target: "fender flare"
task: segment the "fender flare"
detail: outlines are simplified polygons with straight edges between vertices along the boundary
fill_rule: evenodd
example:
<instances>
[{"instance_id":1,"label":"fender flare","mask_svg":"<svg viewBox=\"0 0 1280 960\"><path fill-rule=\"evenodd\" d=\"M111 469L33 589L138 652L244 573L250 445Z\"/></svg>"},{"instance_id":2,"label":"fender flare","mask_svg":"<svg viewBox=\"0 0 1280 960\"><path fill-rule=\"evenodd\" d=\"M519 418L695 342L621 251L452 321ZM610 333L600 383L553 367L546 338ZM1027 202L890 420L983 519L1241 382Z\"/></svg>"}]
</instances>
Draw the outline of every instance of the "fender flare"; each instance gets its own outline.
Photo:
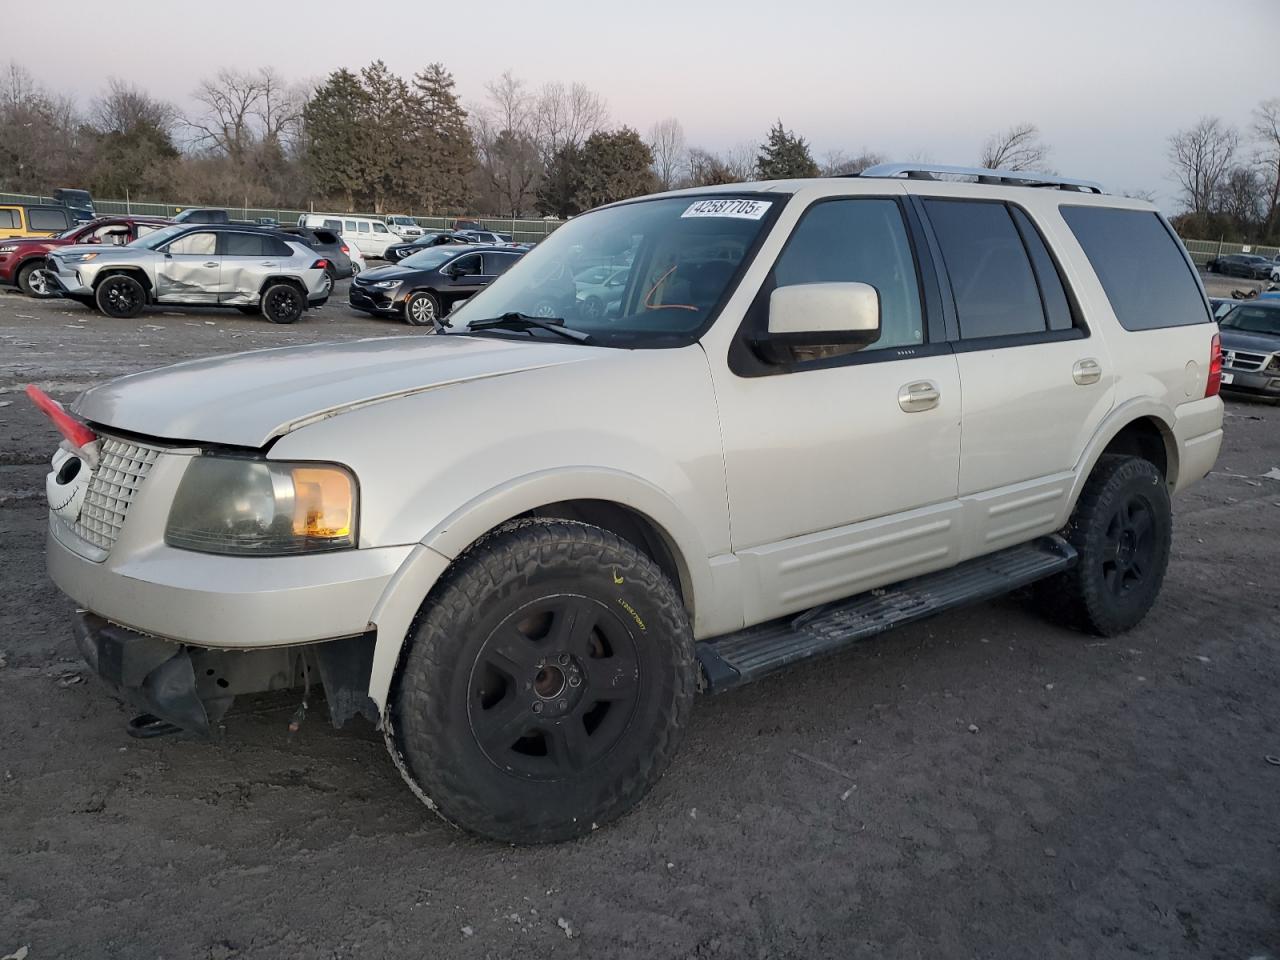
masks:
<instances>
[{"instance_id":1,"label":"fender flare","mask_svg":"<svg viewBox=\"0 0 1280 960\"><path fill-rule=\"evenodd\" d=\"M418 609L441 576L466 549L490 531L514 517L548 504L576 500L601 500L623 506L645 517L666 541L679 570L682 591L696 609L696 598L712 596L714 591L709 555L701 536L666 493L648 481L627 472L599 467L570 467L537 472L505 482L472 498L447 516L428 532L389 582L370 617L377 633L368 694L383 711L403 645Z\"/></svg>"},{"instance_id":2,"label":"fender flare","mask_svg":"<svg viewBox=\"0 0 1280 960\"><path fill-rule=\"evenodd\" d=\"M1075 476L1067 503L1067 517L1071 514L1083 488L1106 447L1128 426L1135 421L1146 418L1155 420L1165 444L1167 463L1167 483L1171 490L1176 486L1179 466L1179 448L1173 432L1174 414L1171 408L1148 398L1134 398L1112 409L1095 431L1080 457L1074 472Z\"/></svg>"}]
</instances>

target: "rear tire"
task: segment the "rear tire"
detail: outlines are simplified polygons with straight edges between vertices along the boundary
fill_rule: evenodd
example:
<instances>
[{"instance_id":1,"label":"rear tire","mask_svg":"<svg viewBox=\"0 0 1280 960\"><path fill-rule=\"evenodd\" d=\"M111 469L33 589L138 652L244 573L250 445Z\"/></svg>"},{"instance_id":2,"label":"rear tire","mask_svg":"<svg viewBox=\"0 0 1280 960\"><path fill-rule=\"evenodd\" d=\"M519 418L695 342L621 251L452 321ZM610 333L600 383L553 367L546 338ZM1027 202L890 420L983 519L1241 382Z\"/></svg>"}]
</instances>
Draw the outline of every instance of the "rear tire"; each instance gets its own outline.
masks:
<instances>
[{"instance_id":1,"label":"rear tire","mask_svg":"<svg viewBox=\"0 0 1280 960\"><path fill-rule=\"evenodd\" d=\"M691 628L678 593L654 562L629 543L600 528L563 520L522 520L501 527L467 551L426 600L409 632L399 672L389 696L385 730L389 751L414 792L448 822L504 843L555 842L582 835L630 810L658 780L674 756L689 716L696 678Z\"/></svg>"},{"instance_id":2,"label":"rear tire","mask_svg":"<svg viewBox=\"0 0 1280 960\"><path fill-rule=\"evenodd\" d=\"M1039 607L1053 619L1100 636L1113 636L1132 628L1146 616L1159 594L1169 560L1172 527L1169 491L1164 475L1150 462L1139 458L1110 455L1102 457L1090 476L1063 534L1079 553L1079 560L1073 569L1038 584L1035 592Z\"/></svg>"},{"instance_id":3,"label":"rear tire","mask_svg":"<svg viewBox=\"0 0 1280 960\"><path fill-rule=\"evenodd\" d=\"M107 277L101 281L95 289L94 300L96 306L103 314L115 318L126 319L138 317L143 311L146 301L146 293L141 283L135 278L126 274L116 274Z\"/></svg>"},{"instance_id":4,"label":"rear tire","mask_svg":"<svg viewBox=\"0 0 1280 960\"><path fill-rule=\"evenodd\" d=\"M300 319L307 303L302 293L290 283L277 283L268 287L263 293L261 299L261 314L271 322L279 324L291 324Z\"/></svg>"}]
</instances>

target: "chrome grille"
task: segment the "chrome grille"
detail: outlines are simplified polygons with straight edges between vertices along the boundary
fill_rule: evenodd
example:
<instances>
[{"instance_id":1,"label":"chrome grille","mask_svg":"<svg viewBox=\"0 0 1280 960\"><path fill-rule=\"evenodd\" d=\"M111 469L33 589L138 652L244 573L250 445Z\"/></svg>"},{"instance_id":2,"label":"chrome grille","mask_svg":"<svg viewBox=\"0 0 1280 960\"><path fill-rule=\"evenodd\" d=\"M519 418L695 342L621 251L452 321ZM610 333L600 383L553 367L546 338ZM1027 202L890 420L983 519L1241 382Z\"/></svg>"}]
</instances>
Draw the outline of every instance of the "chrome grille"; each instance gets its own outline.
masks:
<instances>
[{"instance_id":1,"label":"chrome grille","mask_svg":"<svg viewBox=\"0 0 1280 960\"><path fill-rule=\"evenodd\" d=\"M74 533L87 542L103 550L109 550L116 540L135 495L150 471L160 453L159 449L108 437L102 439L100 461L87 490L79 518L71 525Z\"/></svg>"},{"instance_id":2,"label":"chrome grille","mask_svg":"<svg viewBox=\"0 0 1280 960\"><path fill-rule=\"evenodd\" d=\"M1229 350L1223 352L1224 365L1237 370L1253 371L1260 370L1268 359L1269 355Z\"/></svg>"}]
</instances>

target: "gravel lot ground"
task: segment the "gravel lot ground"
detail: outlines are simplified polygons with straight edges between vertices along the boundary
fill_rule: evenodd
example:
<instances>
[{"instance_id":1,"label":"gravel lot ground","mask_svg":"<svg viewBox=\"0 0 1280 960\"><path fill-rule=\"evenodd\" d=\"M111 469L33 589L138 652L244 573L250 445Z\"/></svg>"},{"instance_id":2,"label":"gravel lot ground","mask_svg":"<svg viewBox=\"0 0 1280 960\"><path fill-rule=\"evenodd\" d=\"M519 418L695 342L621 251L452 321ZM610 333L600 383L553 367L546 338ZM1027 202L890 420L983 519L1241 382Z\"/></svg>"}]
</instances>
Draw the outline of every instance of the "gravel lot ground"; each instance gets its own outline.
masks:
<instances>
[{"instance_id":1,"label":"gravel lot ground","mask_svg":"<svg viewBox=\"0 0 1280 960\"><path fill-rule=\"evenodd\" d=\"M870 640L843 655L698 704L686 745L668 775L633 815L581 842L529 850L474 841L441 824L405 790L370 725L335 732L317 715L292 737L285 728L294 703L268 698L238 703L219 740L130 740L123 732L129 713L83 672L70 635L70 605L44 576L44 475L56 436L19 391L33 381L65 400L102 379L185 358L284 343L411 333L407 326L349 314L341 287L331 305L283 329L232 312L155 310L134 321L112 321L75 305L0 294L0 957L27 944L30 958L610 958L1090 957L1280 958L1280 768L1266 761L1280 751L1280 482L1262 476L1280 465L1280 407L1229 401L1226 446L1214 474L1177 500L1174 551L1165 590L1153 614L1133 633L1106 643L1046 625L1023 598L1008 598Z\"/></svg>"}]
</instances>

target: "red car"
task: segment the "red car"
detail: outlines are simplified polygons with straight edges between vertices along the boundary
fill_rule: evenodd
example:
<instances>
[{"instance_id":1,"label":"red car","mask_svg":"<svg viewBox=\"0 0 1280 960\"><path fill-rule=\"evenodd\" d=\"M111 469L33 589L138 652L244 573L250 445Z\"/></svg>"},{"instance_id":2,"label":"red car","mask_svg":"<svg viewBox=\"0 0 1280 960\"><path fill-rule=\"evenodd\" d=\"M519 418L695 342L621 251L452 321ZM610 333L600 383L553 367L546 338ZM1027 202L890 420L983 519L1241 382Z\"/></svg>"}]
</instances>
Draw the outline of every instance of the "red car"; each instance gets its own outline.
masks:
<instances>
[{"instance_id":1,"label":"red car","mask_svg":"<svg viewBox=\"0 0 1280 960\"><path fill-rule=\"evenodd\" d=\"M26 295L42 296L50 292L36 271L43 267L47 253L54 248L76 244L110 243L125 244L169 224L169 220L155 217L109 216L78 225L53 237L16 238L0 240L0 285L18 286Z\"/></svg>"}]
</instances>

